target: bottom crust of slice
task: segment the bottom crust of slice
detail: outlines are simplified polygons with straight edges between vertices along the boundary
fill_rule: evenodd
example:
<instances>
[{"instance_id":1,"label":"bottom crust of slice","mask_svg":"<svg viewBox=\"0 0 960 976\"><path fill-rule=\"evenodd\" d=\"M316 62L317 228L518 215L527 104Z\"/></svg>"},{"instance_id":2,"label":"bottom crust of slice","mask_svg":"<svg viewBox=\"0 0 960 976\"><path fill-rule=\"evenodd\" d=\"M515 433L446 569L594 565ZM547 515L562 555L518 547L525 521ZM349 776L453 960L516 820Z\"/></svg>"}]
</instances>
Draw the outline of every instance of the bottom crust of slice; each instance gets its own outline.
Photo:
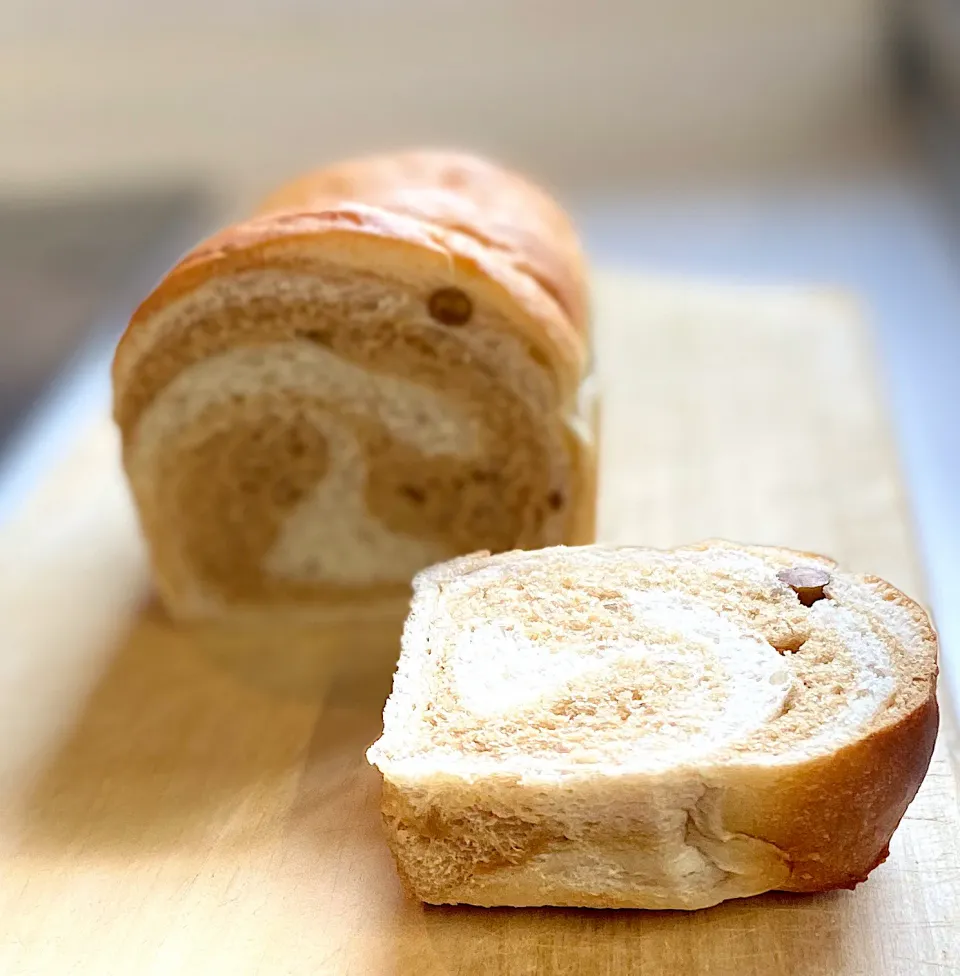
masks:
<instances>
[{"instance_id":1,"label":"bottom crust of slice","mask_svg":"<svg viewBox=\"0 0 960 976\"><path fill-rule=\"evenodd\" d=\"M404 885L410 894L426 903L524 907L541 906L693 910L770 891L811 892L854 888L887 858L891 837L922 782L935 743L939 714L934 693L902 720L838 751L794 764L677 772L657 779L600 779L558 789L553 796L533 795L521 784L476 781L468 786L447 782L412 786L384 782L382 809L387 836Z\"/></svg>"}]
</instances>

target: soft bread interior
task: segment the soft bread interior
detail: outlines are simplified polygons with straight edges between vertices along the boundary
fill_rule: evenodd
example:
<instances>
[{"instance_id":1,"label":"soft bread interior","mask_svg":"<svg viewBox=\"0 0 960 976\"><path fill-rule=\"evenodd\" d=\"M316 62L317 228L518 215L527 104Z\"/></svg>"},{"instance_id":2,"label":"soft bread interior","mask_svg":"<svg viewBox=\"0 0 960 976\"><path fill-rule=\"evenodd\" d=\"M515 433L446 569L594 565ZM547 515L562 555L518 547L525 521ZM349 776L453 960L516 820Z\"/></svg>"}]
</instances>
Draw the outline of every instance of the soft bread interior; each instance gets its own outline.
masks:
<instances>
[{"instance_id":1,"label":"soft bread interior","mask_svg":"<svg viewBox=\"0 0 960 976\"><path fill-rule=\"evenodd\" d=\"M467 323L440 324L429 312L429 297L444 281L402 279L345 268L315 257L294 269L265 267L207 279L157 312L132 337L131 366L119 374L118 414L125 433L125 461L170 599L183 615L210 615L224 602L256 604L270 601L341 604L346 598L368 599L370 588L403 589L417 569L466 551L547 545L568 539L577 485L575 448L587 436L576 414L562 409L551 370L498 309L476 298Z\"/></svg>"},{"instance_id":2,"label":"soft bread interior","mask_svg":"<svg viewBox=\"0 0 960 976\"><path fill-rule=\"evenodd\" d=\"M702 550L564 549L512 555L430 571L421 578L393 694L385 715L385 735L374 754L378 765L392 776L508 772L549 782L571 776L663 769L682 763L790 762L821 749L834 749L911 704L917 689L905 678L928 646L909 609L891 602L878 582L833 572L823 598L806 607L776 573L789 565L833 569L830 560L770 550L762 556L739 548L710 547Z\"/></svg>"},{"instance_id":3,"label":"soft bread interior","mask_svg":"<svg viewBox=\"0 0 960 976\"><path fill-rule=\"evenodd\" d=\"M489 905L553 905L695 909L773 889L808 891L856 885L886 856L888 840L923 777L936 735L936 639L922 610L881 579L839 573L832 561L804 553L712 543L678 550L571 548L462 558L420 574L381 738L367 756L384 773L383 818L401 877L414 895L429 902ZM804 599L779 574L819 570L830 582Z\"/></svg>"}]
</instances>

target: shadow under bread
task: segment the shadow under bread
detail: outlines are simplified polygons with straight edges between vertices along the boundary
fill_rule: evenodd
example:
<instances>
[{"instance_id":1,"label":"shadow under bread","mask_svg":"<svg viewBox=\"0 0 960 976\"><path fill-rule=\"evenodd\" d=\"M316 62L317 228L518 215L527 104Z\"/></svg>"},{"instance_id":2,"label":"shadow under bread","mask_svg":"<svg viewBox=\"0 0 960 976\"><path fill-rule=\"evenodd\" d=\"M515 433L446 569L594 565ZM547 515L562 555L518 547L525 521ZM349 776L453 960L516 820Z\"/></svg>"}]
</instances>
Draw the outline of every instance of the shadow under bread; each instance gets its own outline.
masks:
<instances>
[{"instance_id":1,"label":"shadow under bread","mask_svg":"<svg viewBox=\"0 0 960 976\"><path fill-rule=\"evenodd\" d=\"M378 699L380 708L388 696L400 649L400 640L409 604L405 599L372 612L320 622L281 613L257 615L227 623L168 624L195 648L197 653L238 680L270 696L320 704L331 698L335 702L344 695L364 699Z\"/></svg>"},{"instance_id":2,"label":"shadow under bread","mask_svg":"<svg viewBox=\"0 0 960 976\"><path fill-rule=\"evenodd\" d=\"M363 627L327 629L301 625L254 626L247 629L174 624L154 600L141 610L106 658L106 665L52 758L45 764L25 800L23 840L27 848L63 847L92 854L121 853L132 856L158 850L197 851L202 849L275 847L284 834L320 728L334 728L320 719L339 702L362 714L374 739L398 654L403 613L366 621ZM363 765L366 742L347 742L335 734L329 747L349 750L342 760ZM379 816L369 814L374 828L379 830Z\"/></svg>"}]
</instances>

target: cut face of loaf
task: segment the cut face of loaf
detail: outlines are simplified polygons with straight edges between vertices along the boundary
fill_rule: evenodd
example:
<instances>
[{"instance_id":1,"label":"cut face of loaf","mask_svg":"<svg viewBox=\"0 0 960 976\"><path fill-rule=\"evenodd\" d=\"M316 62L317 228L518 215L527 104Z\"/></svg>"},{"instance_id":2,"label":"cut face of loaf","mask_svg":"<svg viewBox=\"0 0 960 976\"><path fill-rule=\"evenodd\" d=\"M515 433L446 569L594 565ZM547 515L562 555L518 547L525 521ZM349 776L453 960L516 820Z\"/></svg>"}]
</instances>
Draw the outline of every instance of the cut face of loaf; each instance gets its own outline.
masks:
<instances>
[{"instance_id":1,"label":"cut face of loaf","mask_svg":"<svg viewBox=\"0 0 960 976\"><path fill-rule=\"evenodd\" d=\"M381 738L367 754L384 776L383 819L402 879L414 895L430 903L695 909L769 890L814 891L857 885L888 853L888 842L926 772L936 735L936 637L923 610L882 579L839 573L833 561L806 553L715 542L669 551L588 547L465 557L420 575Z\"/></svg>"},{"instance_id":2,"label":"cut face of loaf","mask_svg":"<svg viewBox=\"0 0 960 976\"><path fill-rule=\"evenodd\" d=\"M557 205L521 178L480 160L443 153L411 153L345 163L285 187L250 220L227 229L186 256L136 312L114 358L114 413L123 435L124 461L165 602L178 617L202 618L279 605L319 614L405 601L413 574L428 564L481 548L495 551L592 540L594 495L583 268L573 231Z\"/></svg>"}]
</instances>

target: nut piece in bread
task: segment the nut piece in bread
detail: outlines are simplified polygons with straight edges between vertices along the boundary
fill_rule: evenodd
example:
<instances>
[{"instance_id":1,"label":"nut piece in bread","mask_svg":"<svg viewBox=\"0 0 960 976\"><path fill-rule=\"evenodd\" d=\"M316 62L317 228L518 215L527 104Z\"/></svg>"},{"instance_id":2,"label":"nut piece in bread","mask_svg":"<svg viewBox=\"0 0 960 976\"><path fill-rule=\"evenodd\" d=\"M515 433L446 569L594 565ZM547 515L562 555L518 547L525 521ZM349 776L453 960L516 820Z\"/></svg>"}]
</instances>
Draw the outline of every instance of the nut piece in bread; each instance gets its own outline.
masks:
<instances>
[{"instance_id":1,"label":"nut piece in bread","mask_svg":"<svg viewBox=\"0 0 960 976\"><path fill-rule=\"evenodd\" d=\"M500 550L593 541L595 451L587 414L589 345L584 264L574 230L560 207L529 181L485 160L451 152L411 152L353 160L311 174L275 192L251 218L227 228L188 253L136 310L116 352L113 368L114 416L122 434L123 458L164 601L176 618L214 620L280 607L324 618L407 603L411 576L426 565L481 548Z\"/></svg>"},{"instance_id":2,"label":"nut piece in bread","mask_svg":"<svg viewBox=\"0 0 960 976\"><path fill-rule=\"evenodd\" d=\"M937 640L923 609L879 578L843 573L827 558L783 549L748 547L718 541L674 550L586 547L464 557L420 574L382 734L367 756L383 772L383 822L402 880L413 895L429 903L697 909L774 889L807 892L856 886L887 856L889 840L924 777L937 733ZM822 583L821 597L808 603L784 578Z\"/></svg>"}]
</instances>

